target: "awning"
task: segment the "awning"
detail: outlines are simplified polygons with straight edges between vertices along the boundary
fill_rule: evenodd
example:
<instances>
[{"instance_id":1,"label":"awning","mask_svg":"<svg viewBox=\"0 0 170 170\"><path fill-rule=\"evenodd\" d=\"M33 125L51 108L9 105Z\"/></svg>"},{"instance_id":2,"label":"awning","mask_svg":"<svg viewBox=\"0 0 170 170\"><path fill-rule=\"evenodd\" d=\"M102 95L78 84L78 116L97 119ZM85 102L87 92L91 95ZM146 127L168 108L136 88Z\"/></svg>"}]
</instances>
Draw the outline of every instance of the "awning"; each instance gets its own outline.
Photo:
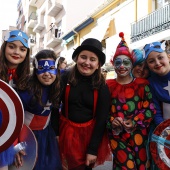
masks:
<instances>
[{"instance_id":1,"label":"awning","mask_svg":"<svg viewBox=\"0 0 170 170\"><path fill-rule=\"evenodd\" d=\"M81 24L74 29L76 31L71 30L73 31L71 31L62 38L63 40L67 40L68 39L76 34L75 31L78 32L90 24L94 21L94 19L90 17L91 18L89 18L86 20Z\"/></svg>"},{"instance_id":2,"label":"awning","mask_svg":"<svg viewBox=\"0 0 170 170\"><path fill-rule=\"evenodd\" d=\"M106 19L105 19L98 23L95 28L93 28L89 34L84 37L88 38L95 38L99 40L100 41L102 41L105 35L110 23L110 18Z\"/></svg>"}]
</instances>

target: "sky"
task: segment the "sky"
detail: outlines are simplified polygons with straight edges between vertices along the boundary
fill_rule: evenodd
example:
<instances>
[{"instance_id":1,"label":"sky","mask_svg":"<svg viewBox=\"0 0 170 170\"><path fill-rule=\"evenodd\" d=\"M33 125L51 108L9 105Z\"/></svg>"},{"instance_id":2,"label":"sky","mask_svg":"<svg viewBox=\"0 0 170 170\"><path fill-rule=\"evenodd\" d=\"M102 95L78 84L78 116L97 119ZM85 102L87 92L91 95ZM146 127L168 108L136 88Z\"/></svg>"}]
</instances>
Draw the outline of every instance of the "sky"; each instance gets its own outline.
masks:
<instances>
[{"instance_id":1,"label":"sky","mask_svg":"<svg viewBox=\"0 0 170 170\"><path fill-rule=\"evenodd\" d=\"M1 33L3 29L4 30L9 29L9 26L16 26L16 22L18 17L17 5L19 0L1 0L0 5L0 31Z\"/></svg>"}]
</instances>

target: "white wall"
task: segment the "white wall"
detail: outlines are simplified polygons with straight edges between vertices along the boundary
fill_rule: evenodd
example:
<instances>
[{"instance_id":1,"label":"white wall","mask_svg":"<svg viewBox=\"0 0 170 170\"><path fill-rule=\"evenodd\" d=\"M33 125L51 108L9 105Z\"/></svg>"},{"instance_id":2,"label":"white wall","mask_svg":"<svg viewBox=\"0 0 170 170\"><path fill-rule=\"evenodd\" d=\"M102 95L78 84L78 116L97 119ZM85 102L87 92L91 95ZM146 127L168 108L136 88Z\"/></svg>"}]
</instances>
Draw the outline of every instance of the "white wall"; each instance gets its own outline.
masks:
<instances>
[{"instance_id":1,"label":"white wall","mask_svg":"<svg viewBox=\"0 0 170 170\"><path fill-rule=\"evenodd\" d=\"M62 26L65 31L65 33L69 32L73 28L77 26L81 23L80 21L84 22L83 21L86 19L88 19L89 14L90 14L100 5L106 1L107 0L63 0L63 4L66 11L67 11L67 15L64 16L62 20L63 20L63 25L64 23L66 24Z\"/></svg>"}]
</instances>

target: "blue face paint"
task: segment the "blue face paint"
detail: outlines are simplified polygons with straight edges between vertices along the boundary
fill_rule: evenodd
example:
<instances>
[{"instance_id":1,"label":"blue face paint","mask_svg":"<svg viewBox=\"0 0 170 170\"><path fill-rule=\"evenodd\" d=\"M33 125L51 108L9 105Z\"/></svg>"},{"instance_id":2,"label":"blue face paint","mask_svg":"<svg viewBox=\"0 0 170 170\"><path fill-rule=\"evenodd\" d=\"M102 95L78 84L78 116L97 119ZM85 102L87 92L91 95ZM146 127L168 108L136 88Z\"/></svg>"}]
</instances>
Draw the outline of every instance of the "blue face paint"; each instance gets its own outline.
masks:
<instances>
[{"instance_id":1,"label":"blue face paint","mask_svg":"<svg viewBox=\"0 0 170 170\"><path fill-rule=\"evenodd\" d=\"M126 58L122 60L121 58L116 58L114 62L114 64L115 68L119 68L123 63L123 66L127 68L131 67L132 63L131 60Z\"/></svg>"},{"instance_id":2,"label":"blue face paint","mask_svg":"<svg viewBox=\"0 0 170 170\"><path fill-rule=\"evenodd\" d=\"M51 74L52 74L56 75L57 73L57 68L55 66L55 61L53 60L42 60L38 61L38 66L37 64L36 72L37 74L41 74L47 72Z\"/></svg>"}]
</instances>

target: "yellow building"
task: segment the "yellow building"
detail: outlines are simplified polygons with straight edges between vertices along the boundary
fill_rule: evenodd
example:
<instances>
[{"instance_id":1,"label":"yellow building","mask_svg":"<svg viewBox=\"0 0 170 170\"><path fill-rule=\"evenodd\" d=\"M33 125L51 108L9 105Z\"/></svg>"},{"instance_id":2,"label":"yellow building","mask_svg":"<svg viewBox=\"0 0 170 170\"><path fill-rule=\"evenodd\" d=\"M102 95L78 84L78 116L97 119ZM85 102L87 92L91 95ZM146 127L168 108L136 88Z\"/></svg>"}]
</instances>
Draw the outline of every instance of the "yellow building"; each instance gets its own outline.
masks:
<instances>
[{"instance_id":1,"label":"yellow building","mask_svg":"<svg viewBox=\"0 0 170 170\"><path fill-rule=\"evenodd\" d=\"M109 0L100 6L94 11L90 14L89 14L87 19L75 26L67 33L62 37L64 41L65 46L65 50L62 51L63 55L64 55L71 59L71 55L74 49L85 39L90 37L95 38L102 42L103 46L103 50L107 57L106 62L109 63L110 59L114 52L120 40L119 36L119 32L124 32L126 41L130 48L141 48L147 43L154 41L159 41L163 39L170 39L170 4L168 0Z\"/></svg>"}]
</instances>

